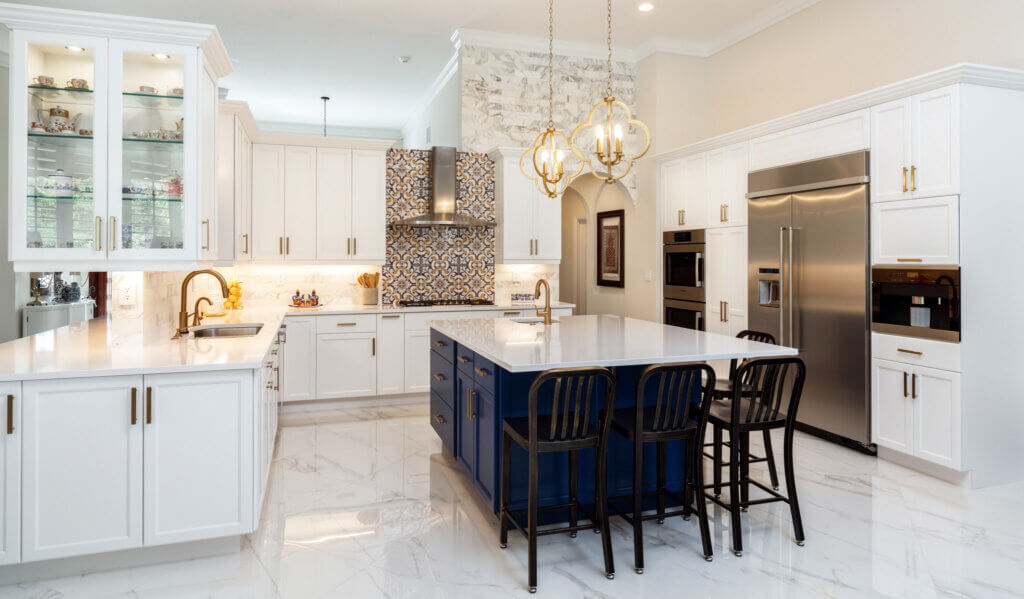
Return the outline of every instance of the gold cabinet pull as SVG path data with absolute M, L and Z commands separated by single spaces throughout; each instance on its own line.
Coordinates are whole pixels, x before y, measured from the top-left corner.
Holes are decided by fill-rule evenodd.
M 249 254 L 248 234 L 244 233 L 242 234 L 243 244 L 243 254 Z
M 285 255 L 289 255 L 290 253 L 290 237 L 285 237 Z
M 521 312 L 519 311 L 506 311 L 502 314 L 505 316 L 517 316 L 521 314 Z
M 435 414 L 434 417 L 435 423 L 436 421 L 439 425 L 443 425 L 447 422 L 445 418 L 440 414 Z
M 284 254 L 283 243 L 283 237 L 279 237 L 279 254 L 282 255 Z
M 474 368 L 474 372 L 478 375 L 483 376 L 489 376 L 490 373 L 484 369 L 479 367 L 475 367 L 477 368 Z
M 897 351 L 903 353 L 919 356 L 923 356 L 923 352 L 919 351 L 906 349 L 902 348 L 897 348 Z
M 904 398 L 908 397 L 908 373 L 904 371 L 903 374 L 903 396 Z
M 902 171 L 902 192 L 905 193 L 908 191 L 907 186 L 907 180 L 908 168 L 903 166 Z
M 431 376 L 440 382 L 445 382 L 446 378 L 443 374 L 439 373 L 435 373 Z
M 437 340 L 433 342 L 436 347 L 445 347 L 446 345 L 445 343 L 439 340 Z
M 339 327 L 350 326 L 356 326 L 356 323 L 352 322 L 340 322 L 335 325 Z
M 117 224 L 117 218 L 112 215 L 110 222 L 108 238 L 109 251 L 113 251 L 117 249 L 117 237 L 116 233 L 117 229 L 116 222 Z
M 381 318 L 384 319 L 396 319 L 401 317 L 401 315 L 382 315 Z
M 457 359 L 460 363 L 467 363 L 471 360 L 465 356 L 459 355 L 458 354 Z
M 351 255 L 351 237 L 350 237 L 348 238 L 347 239 L 347 246 L 346 253 L 347 255 Z
M 472 389 L 467 389 L 467 418 L 471 420 L 475 418 L 475 415 L 473 411 L 473 398 L 476 392 Z
M 14 394 L 7 394 L 7 434 L 9 435 L 13 434 L 15 429 L 14 424 Z
M 897 258 L 897 262 L 919 263 L 923 261 L 921 258 Z
M 353 237 L 352 240 L 352 252 L 353 256 L 358 254 L 357 245 L 357 237 Z
M 916 166 L 912 165 L 911 170 L 911 191 L 916 191 Z
M 275 383 L 273 389 L 275 391 L 280 391 L 280 369 L 277 365 L 273 369 L 275 376 Z
M 680 209 L 679 212 L 679 225 L 685 225 L 686 223 L 686 213 L 685 209 Z
M 95 251 L 102 251 L 102 217 L 96 215 L 95 220 L 95 240 L 94 245 Z
M 131 425 L 137 424 L 137 393 L 138 389 L 136 387 L 132 387 L 131 392 L 131 400 L 130 421 Z
M 371 339 L 371 356 L 375 356 L 375 337 L 374 337 L 372 338 Z
M 915 372 L 911 377 L 911 398 L 916 400 L 918 396 L 917 391 L 916 383 L 917 375 Z
M 201 248 L 203 250 L 210 250 L 210 223 L 209 219 L 205 219 L 200 222 L 204 228 L 204 242 Z
M 723 306 L 722 310 L 723 322 L 728 322 L 728 303 L 727 301 L 723 301 Z
M 152 387 L 146 387 L 146 400 L 145 413 L 146 411 L 145 422 L 147 424 L 152 424 Z

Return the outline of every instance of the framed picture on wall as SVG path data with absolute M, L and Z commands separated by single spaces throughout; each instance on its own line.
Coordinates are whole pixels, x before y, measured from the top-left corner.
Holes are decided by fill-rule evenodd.
M 597 213 L 597 284 L 602 286 L 619 287 L 624 287 L 624 210 L 615 210 Z

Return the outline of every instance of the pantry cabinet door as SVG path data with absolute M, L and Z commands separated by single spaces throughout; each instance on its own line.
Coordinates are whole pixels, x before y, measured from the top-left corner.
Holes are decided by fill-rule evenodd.
M 21 383 L 0 383 L 0 452 L 0 519 L 0 565 L 18 563 L 21 559 L 21 449 L 22 437 L 21 408 L 22 402 Z
M 707 221 L 708 164 L 707 153 L 684 159 L 683 190 L 681 209 L 681 229 L 696 229 L 705 228 Z
M 747 222 L 747 200 L 746 195 L 748 187 L 748 156 L 749 150 L 747 142 L 724 148 L 723 180 L 722 185 L 723 192 L 722 201 L 724 205 L 723 214 L 723 225 L 728 226 L 745 226 Z
M 376 333 L 336 333 L 321 334 L 317 336 L 317 399 L 328 399 L 371 396 L 376 394 Z
M 317 160 L 316 173 L 317 249 L 316 256 L 318 260 L 348 260 L 352 258 L 351 243 L 351 236 L 353 212 L 352 201 L 353 182 L 352 159 L 352 150 L 339 148 L 317 148 Z
M 729 287 L 731 279 L 728 272 L 729 258 L 729 247 L 726 229 L 708 229 L 705 234 L 705 273 L 706 331 L 711 333 L 728 334 L 725 316 L 725 303 L 730 294 Z
M 284 259 L 283 245 L 285 214 L 285 147 L 280 145 L 254 144 L 252 148 L 252 256 L 253 260 L 279 261 Z
M 911 190 L 916 198 L 959 194 L 959 86 L 950 86 L 914 96 L 912 100 L 913 137 L 912 142 L 913 166 Z
M 913 450 L 913 408 L 910 397 L 910 379 L 912 367 L 900 363 L 877 359 L 872 359 L 872 401 L 871 405 L 872 425 L 872 443 L 910 455 Z
M 277 378 L 282 402 L 316 400 L 316 316 L 289 316 L 285 321 L 285 331 L 279 372 Z
M 707 221 L 706 225 L 708 229 L 726 226 L 725 221 L 725 191 L 724 187 L 725 177 L 725 156 L 724 149 L 720 148 L 707 153 L 707 163 L 706 192 L 707 202 L 706 209 Z
M 907 98 L 872 107 L 871 112 L 871 145 L 870 168 L 871 184 L 870 189 L 872 202 L 906 199 L 911 197 L 910 185 L 911 151 L 911 100 Z
M 924 367 L 916 367 L 912 374 L 911 393 L 914 416 L 913 452 L 915 456 L 954 469 L 961 469 L 961 382 L 959 373 Z
M 253 421 L 255 408 L 252 371 L 222 371 L 145 375 L 146 400 L 144 434 L 144 546 L 150 546 L 243 534 L 252 530 L 254 452 Z
M 678 159 L 659 165 L 659 186 L 662 199 L 663 212 L 662 221 L 663 230 L 673 230 L 680 229 L 683 225 L 683 202 L 684 160 Z
M 143 545 L 143 413 L 141 376 L 112 376 L 23 382 L 23 439 L 22 550 L 24 562 L 97 553 L 139 547 Z
M 284 198 L 285 214 L 284 259 L 289 260 L 312 260 L 316 259 L 317 240 L 317 149 L 313 147 L 285 146 L 285 165 Z

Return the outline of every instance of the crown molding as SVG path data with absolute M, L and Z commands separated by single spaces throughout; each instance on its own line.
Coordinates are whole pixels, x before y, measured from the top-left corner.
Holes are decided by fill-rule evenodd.
M 400 132 L 396 131 L 372 129 L 362 129 L 354 127 L 328 127 L 328 137 L 321 134 L 313 134 L 314 130 L 321 131 L 320 126 L 312 124 L 262 122 L 262 128 L 252 139 L 254 143 L 299 146 L 328 147 L 354 149 L 377 150 L 387 150 L 394 146 L 400 136 Z M 388 139 L 381 139 L 382 134 L 388 134 Z M 366 132 L 366 137 L 358 136 Z
M 459 59 L 460 55 L 457 49 L 452 56 L 428 88 L 426 92 L 420 97 L 401 131 L 402 140 L 409 136 L 409 128 L 416 117 L 423 113 L 430 104 L 437 96 L 443 88 L 459 71 L 460 63 Z M 454 33 L 452 39 L 455 44 L 455 37 Z
M 65 9 L 60 9 L 0 2 L 0 22 L 10 29 L 53 32 L 144 41 L 149 42 L 187 45 L 199 47 L 218 77 L 226 76 L 234 70 L 216 27 L 212 25 Z
M 548 38 L 473 29 L 457 29 L 452 35 L 451 40 L 457 52 L 464 46 L 471 46 L 540 53 L 546 54 L 548 50 Z M 607 45 L 566 41 L 555 39 L 553 45 L 553 51 L 555 55 L 605 60 L 608 54 Z M 618 61 L 631 63 L 636 62 L 636 52 L 632 49 L 613 46 L 613 58 Z
M 697 41 L 659 36 L 650 39 L 638 45 L 633 52 L 636 62 L 656 53 L 665 53 L 705 58 L 710 56 L 709 44 Z
M 237 116 L 250 139 L 253 139 L 259 135 L 259 130 L 252 113 L 247 103 L 243 101 L 230 100 L 220 99 L 218 106 L 218 111 L 223 114 L 231 114 Z
M 746 141 L 792 128 L 904 98 L 920 93 L 951 85 L 962 83 L 1024 91 L 1024 70 L 1013 69 L 968 63 L 961 63 L 814 107 L 654 155 L 654 159 L 657 164 L 706 151 Z
M 710 40 L 705 44 L 706 56 L 710 56 L 720 51 L 760 32 L 821 1 L 822 0 L 784 0 Z

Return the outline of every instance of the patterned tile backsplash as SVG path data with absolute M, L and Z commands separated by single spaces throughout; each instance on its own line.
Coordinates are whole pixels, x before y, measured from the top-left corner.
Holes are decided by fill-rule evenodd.
M 389 227 L 387 231 L 386 258 L 381 277 L 382 303 L 389 304 L 398 298 L 415 300 L 465 298 L 494 299 L 495 241 L 494 228 L 467 228 L 437 227 L 423 228 Z M 401 219 L 428 212 L 432 191 L 431 168 L 432 152 L 423 150 L 403 150 L 393 149 L 388 151 L 387 170 L 387 220 L 389 224 Z M 458 152 L 456 159 L 457 193 L 456 208 L 459 213 L 494 222 L 494 165 L 485 154 Z

